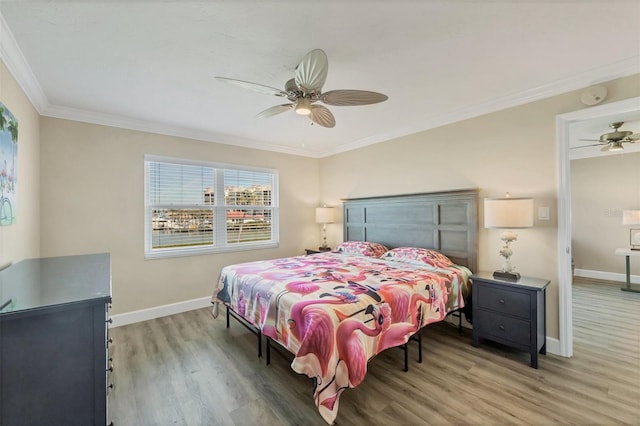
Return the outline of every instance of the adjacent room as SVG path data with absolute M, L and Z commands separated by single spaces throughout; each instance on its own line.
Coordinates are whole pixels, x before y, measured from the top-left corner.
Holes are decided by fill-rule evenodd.
M 640 0 L 447 2 L 175 1 L 160 2 L 95 0 L 78 2 L 0 1 L 0 424 L 190 425 L 407 424 L 637 424 L 640 412 Z

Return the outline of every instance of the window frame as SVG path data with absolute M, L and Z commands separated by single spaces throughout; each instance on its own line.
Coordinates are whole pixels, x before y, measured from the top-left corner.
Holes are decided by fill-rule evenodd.
M 279 247 L 279 180 L 278 171 L 274 169 L 188 159 L 184 158 L 161 156 L 149 154 L 145 154 L 143 163 L 144 169 L 144 193 L 143 198 L 144 220 L 144 258 L 149 259 L 178 257 Z M 213 205 L 205 204 L 198 205 L 188 204 L 151 204 L 149 194 L 150 188 L 149 163 L 166 163 L 210 168 L 214 170 L 215 179 L 214 200 Z M 213 232 L 212 245 L 162 248 L 152 248 L 153 228 L 152 220 L 153 210 L 161 208 L 184 208 L 211 209 L 213 213 Z M 246 205 L 238 206 L 225 204 L 225 189 L 224 174 L 225 170 L 267 173 L 272 175 L 271 206 Z M 271 210 L 271 238 L 267 241 L 234 243 L 230 245 L 227 241 L 227 210 L 234 207 L 241 207 L 245 209 Z

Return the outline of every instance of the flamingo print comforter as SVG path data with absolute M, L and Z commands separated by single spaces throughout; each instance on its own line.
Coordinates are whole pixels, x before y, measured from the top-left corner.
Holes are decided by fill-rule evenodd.
M 468 286 L 470 271 L 460 265 L 446 268 L 421 266 L 374 258 L 328 252 L 312 255 L 246 263 L 228 266 L 221 271 L 213 296 L 215 315 L 219 302 L 224 303 L 295 355 L 291 367 L 295 371 L 315 379 L 314 399 L 321 415 L 329 425 L 336 419 L 340 394 L 346 389 L 358 386 L 363 380 L 367 370 L 367 363 L 372 357 L 388 348 L 403 344 L 423 326 L 444 319 L 448 312 L 464 307 L 464 298 L 469 292 Z

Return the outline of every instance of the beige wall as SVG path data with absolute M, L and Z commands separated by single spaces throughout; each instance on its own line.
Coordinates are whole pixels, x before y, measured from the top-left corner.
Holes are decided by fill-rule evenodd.
M 320 229 L 314 222 L 314 209 L 318 204 L 318 160 L 263 151 L 50 118 L 41 118 L 42 148 L 42 256 L 53 256 L 102 252 L 111 252 L 112 258 L 113 313 L 121 313 L 209 296 L 219 271 L 224 265 L 260 259 L 304 254 L 304 247 L 317 245 L 320 239 Z M 277 169 L 279 173 L 280 207 L 280 244 L 278 248 L 165 259 L 144 260 L 143 245 L 143 205 L 144 175 L 143 158 L 145 154 L 153 154 Z
M 612 155 L 571 161 L 571 186 L 572 234 L 572 250 L 576 268 L 604 272 L 625 273 L 625 257 L 613 255 L 615 248 L 629 246 L 629 226 L 621 226 L 622 209 L 640 209 L 640 153 L 629 153 L 622 155 Z M 640 275 L 640 262 L 631 261 L 631 274 Z
M 2 64 L 0 68 L 0 97 L 20 122 L 19 157 L 19 224 L 0 229 L 0 261 L 16 261 L 26 257 L 49 256 L 102 252 L 112 252 L 114 313 L 121 313 L 208 296 L 220 267 L 231 263 L 293 255 L 318 244 L 320 237 L 319 227 L 314 223 L 314 208 L 320 202 L 339 207 L 343 198 L 478 187 L 481 197 L 500 196 L 508 190 L 513 196 L 534 196 L 537 206 L 551 206 L 551 222 L 536 222 L 536 227 L 520 231 L 513 261 L 522 274 L 549 278 L 552 282 L 548 292 L 548 335 L 556 337 L 558 333 L 557 220 L 556 215 L 557 173 L 555 115 L 583 108 L 577 91 L 318 160 L 257 150 L 42 117 L 38 128 L 38 115 Z M 280 172 L 281 242 L 279 248 L 168 259 L 143 260 L 143 157 L 145 153 L 274 168 Z M 499 266 L 500 231 L 480 229 L 479 268 L 491 270 Z M 640 75 L 608 82 L 609 102 L 640 96 Z M 328 240 L 331 245 L 341 241 L 342 227 L 337 223 L 328 226 Z
M 522 274 L 550 279 L 551 283 L 547 293 L 547 327 L 549 336 L 558 337 L 557 215 L 556 210 L 557 184 L 557 154 L 555 128 L 556 115 L 584 108 L 576 91 L 404 137 L 325 158 L 320 160 L 321 200 L 338 207 L 341 198 L 424 192 L 453 189 L 478 188 L 480 197 L 501 196 L 508 191 L 514 196 L 529 196 L 534 198 L 536 206 L 551 206 L 551 222 L 536 221 L 534 228 L 519 230 L 519 240 L 513 245 L 514 251 L 513 262 Z M 492 270 L 501 265 L 499 230 L 486 230 L 481 227 L 479 237 L 479 269 Z M 640 95 L 640 74 L 630 77 L 606 83 L 609 93 L 608 103 Z M 330 226 L 330 239 L 334 241 L 341 239 L 341 224 Z
M 39 257 L 40 253 L 40 140 L 39 115 L 4 64 L 0 60 L 0 101 L 8 108 L 18 121 L 18 132 L 17 197 L 16 224 L 8 226 L 0 226 L 0 267 L 10 262 L 14 263 L 26 258 Z

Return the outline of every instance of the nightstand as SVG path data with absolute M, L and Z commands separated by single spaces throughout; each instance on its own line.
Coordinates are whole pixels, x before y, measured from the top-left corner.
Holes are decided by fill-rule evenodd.
M 493 278 L 492 272 L 480 272 L 472 276 L 473 334 L 473 346 L 479 347 L 481 339 L 488 339 L 530 353 L 530 366 L 538 369 L 538 353 L 546 354 L 546 287 L 550 284 L 549 280 L 522 276 L 517 282 L 506 281 Z
M 305 249 L 306 253 L 306 255 L 314 254 L 319 253 L 331 251 L 331 249 L 329 248 L 327 249 L 322 249 L 324 250 L 318 249 Z

